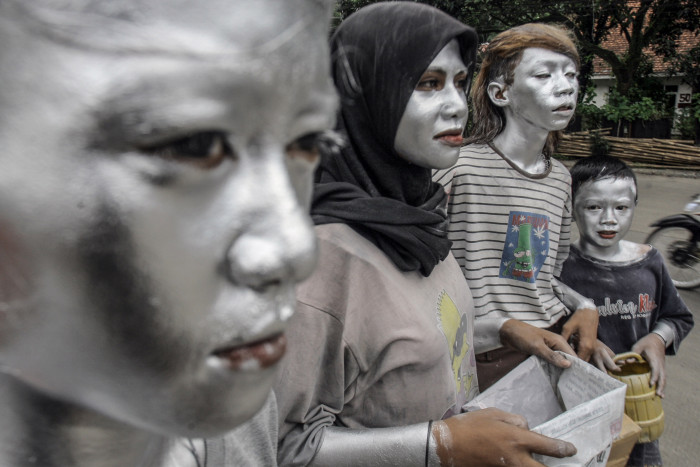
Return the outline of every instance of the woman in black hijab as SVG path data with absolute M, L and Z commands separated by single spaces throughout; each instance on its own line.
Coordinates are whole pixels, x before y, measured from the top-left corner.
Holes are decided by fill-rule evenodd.
M 501 465 L 501 459 L 520 460 L 532 450 L 562 456 L 574 447 L 524 430 L 521 418 L 496 410 L 460 415 L 461 407 L 478 392 L 474 358 L 472 297 L 446 237 L 446 191 L 431 179 L 432 169 L 449 167 L 457 160 L 467 117 L 466 95 L 473 70 L 477 40 L 474 30 L 432 7 L 412 2 L 387 2 L 364 7 L 341 24 L 331 40 L 334 80 L 342 101 L 337 130 L 347 139 L 344 147 L 322 154 L 313 195 L 312 214 L 320 244 L 319 266 L 312 277 L 298 288 L 296 314 L 291 318 L 287 332 L 289 347 L 276 387 L 281 422 L 279 456 L 280 465 L 421 465 Z M 515 441 L 501 445 L 505 438 Z
M 419 270 L 424 276 L 429 276 L 436 264 L 447 256 L 451 244 L 446 237 L 445 191 L 431 179 L 431 168 L 415 165 L 398 155 L 394 147 L 397 130 L 405 108 L 421 76 L 436 55 L 452 40 L 457 40 L 465 69 L 464 81 L 471 77 L 475 60 L 476 36 L 473 30 L 436 9 L 413 3 L 380 3 L 361 9 L 339 27 L 331 42 L 334 61 L 333 76 L 342 101 L 338 127 L 347 139 L 347 145 L 337 154 L 323 158 L 318 173 L 311 215 L 317 225 L 336 222 L 345 223 L 376 245 L 403 271 Z M 462 113 L 460 120 L 466 122 L 466 113 Z

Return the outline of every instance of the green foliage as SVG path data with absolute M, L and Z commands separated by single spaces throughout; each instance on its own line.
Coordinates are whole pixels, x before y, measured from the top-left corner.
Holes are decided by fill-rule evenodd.
M 679 129 L 681 139 L 693 139 L 695 135 L 695 121 L 698 119 L 693 115 L 692 108 L 686 108 L 681 110 L 680 115 L 678 115 L 677 120 L 675 127 L 678 131 Z
M 590 148 L 591 146 L 591 152 L 593 156 L 605 156 L 609 155 L 611 149 L 610 144 L 607 139 L 600 135 L 600 134 L 596 132 L 592 134 L 591 139 Z
M 681 76 L 681 80 L 692 87 L 696 92 L 700 90 L 700 42 L 696 46 L 682 53 L 678 53 L 676 49 L 671 50 L 665 57 L 666 61 L 672 66 L 669 71 L 669 75 L 677 75 Z
M 582 102 L 578 104 L 576 109 L 577 117 L 582 120 L 582 130 L 601 128 L 603 120 L 605 116 L 603 110 L 594 104 L 593 101 L 595 97 L 595 87 L 593 84 L 589 84 L 586 89 L 582 94 L 583 95 Z
M 696 135 L 696 126 L 700 121 L 700 93 L 698 94 L 694 94 L 692 100 L 693 103 L 691 107 L 688 107 L 681 110 L 680 114 L 677 118 L 676 127 L 680 132 L 682 139 L 694 139 Z
M 367 5 L 377 2 L 379 0 L 337 0 L 335 9 L 331 25 L 331 32 L 346 18 L 355 11 Z
M 684 80 L 698 90 L 700 86 L 700 45 L 687 53 L 679 54 L 677 48 L 678 40 L 683 31 L 696 31 L 700 29 L 700 8 L 697 0 L 644 0 L 637 2 L 626 0 L 593 0 L 586 2 L 570 0 L 416 0 L 422 3 L 429 4 L 476 28 L 481 42 L 486 42 L 497 33 L 514 26 L 529 22 L 540 22 L 560 24 L 572 30 L 577 40 L 582 61 L 580 80 L 583 89 L 589 87 L 593 58 L 598 57 L 609 65 L 616 80 L 616 93 L 603 111 L 595 109 L 591 101 L 586 102 L 586 93 L 582 94 L 578 112 L 587 124 L 596 125 L 604 119 L 655 119 L 666 115 L 661 103 L 665 101 L 663 88 L 657 79 L 653 77 L 649 51 L 664 57 L 673 64 L 672 73 L 684 73 Z M 335 21 L 339 22 L 357 9 L 379 0 L 338 0 Z M 604 47 L 603 42 L 616 33 L 626 41 L 627 53 L 619 54 Z
M 624 128 L 629 129 L 629 123 L 637 120 L 652 121 L 669 117 L 670 113 L 663 100 L 656 100 L 644 95 L 640 89 L 635 87 L 627 95 L 623 95 L 614 87 L 608 95 L 606 104 L 599 108 L 593 102 L 593 93 L 586 91 L 583 103 L 577 106 L 577 114 L 582 120 L 582 129 L 589 130 L 601 128 L 612 125 L 614 135 L 621 135 L 625 133 Z M 605 153 L 607 141 L 596 141 L 591 142 L 593 152 L 599 151 Z
M 646 47 L 665 57 L 678 59 L 678 67 L 697 67 L 698 61 L 679 56 L 677 52 L 677 40 L 684 31 L 697 31 L 700 27 L 700 10 L 697 0 L 644 0 L 640 2 L 625 0 L 592 0 L 588 2 L 568 0 L 417 0 L 436 7 L 477 29 L 483 42 L 488 41 L 493 35 L 510 27 L 532 21 L 563 24 L 574 32 L 578 41 L 584 61 L 584 69 L 592 56 L 599 57 L 611 66 L 621 93 L 625 94 L 642 74 L 641 69 L 645 68 Z M 377 0 L 337 0 L 337 19 L 343 19 L 354 10 Z M 628 45 L 627 54 L 619 55 L 601 45 L 613 33 L 625 38 Z
M 612 89 L 608 95 L 607 103 L 602 108 L 603 116 L 609 120 L 613 121 L 626 120 L 633 120 L 633 114 L 632 105 L 630 102 L 628 97 L 623 95 L 616 89 Z
M 583 128 L 588 129 L 600 128 L 605 120 L 612 122 L 628 122 L 636 120 L 651 121 L 661 119 L 669 116 L 668 109 L 665 108 L 663 101 L 655 100 L 650 97 L 641 95 L 641 91 L 637 88 L 631 90 L 628 95 L 623 95 L 614 87 L 609 94 L 605 106 L 597 107 L 592 101 L 592 93 L 586 92 L 584 102 L 577 107 L 577 112 L 583 119 Z
M 663 118 L 668 115 L 664 107 L 663 103 L 660 104 L 648 97 L 643 97 L 639 100 L 637 100 L 629 104 L 630 116 L 630 120 L 637 120 L 649 121 Z

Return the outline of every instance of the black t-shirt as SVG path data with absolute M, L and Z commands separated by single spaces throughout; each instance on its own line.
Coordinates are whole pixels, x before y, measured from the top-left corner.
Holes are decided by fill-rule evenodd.
M 675 334 L 673 345 L 667 348 L 667 354 L 675 354 L 681 341 L 693 327 L 693 316 L 674 286 L 659 252 L 653 248 L 644 256 L 638 260 L 628 263 L 606 262 L 583 255 L 579 250 L 572 245 L 569 257 L 564 265 L 560 280 L 584 296 L 593 300 L 597 307 L 600 318 L 597 337 L 617 354 L 629 351 L 638 340 L 651 332 L 660 320 L 671 327 Z

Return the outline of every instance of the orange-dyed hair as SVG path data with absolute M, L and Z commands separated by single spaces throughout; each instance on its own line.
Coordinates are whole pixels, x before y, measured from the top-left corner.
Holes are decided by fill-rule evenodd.
M 527 48 L 542 48 L 563 54 L 575 61 L 577 71 L 580 67 L 580 58 L 571 32 L 559 26 L 537 23 L 529 23 L 506 30 L 497 35 L 488 45 L 484 53 L 480 70 L 472 87 L 473 125 L 466 143 L 488 143 L 504 130 L 505 124 L 505 115 L 503 110 L 491 102 L 487 91 L 489 83 L 500 79 L 508 86 L 513 84 L 515 68 L 521 60 L 523 51 Z M 545 155 L 552 155 L 562 133 L 557 131 L 549 134 L 544 150 Z

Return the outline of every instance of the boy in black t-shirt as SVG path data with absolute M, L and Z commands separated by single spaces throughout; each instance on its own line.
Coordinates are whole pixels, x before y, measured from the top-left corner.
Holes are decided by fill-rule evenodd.
M 603 371 L 621 369 L 614 361 L 615 354 L 630 351 L 640 354 L 649 362 L 651 369 L 651 384 L 657 384 L 656 393 L 663 398 L 665 383 L 665 354 L 675 354 L 681 341 L 693 327 L 693 316 L 675 288 L 658 251 L 649 245 L 635 243 L 623 239 L 631 226 L 637 199 L 636 176 L 624 162 L 610 156 L 596 156 L 580 160 L 571 168 L 573 199 L 573 216 L 579 230 L 579 240 L 572 244 L 570 255 L 564 265 L 561 280 L 578 292 L 594 301 L 599 313 L 598 341 L 591 360 Z M 630 455 L 628 466 L 655 466 L 662 465 L 657 439 L 651 443 L 637 444 Z

